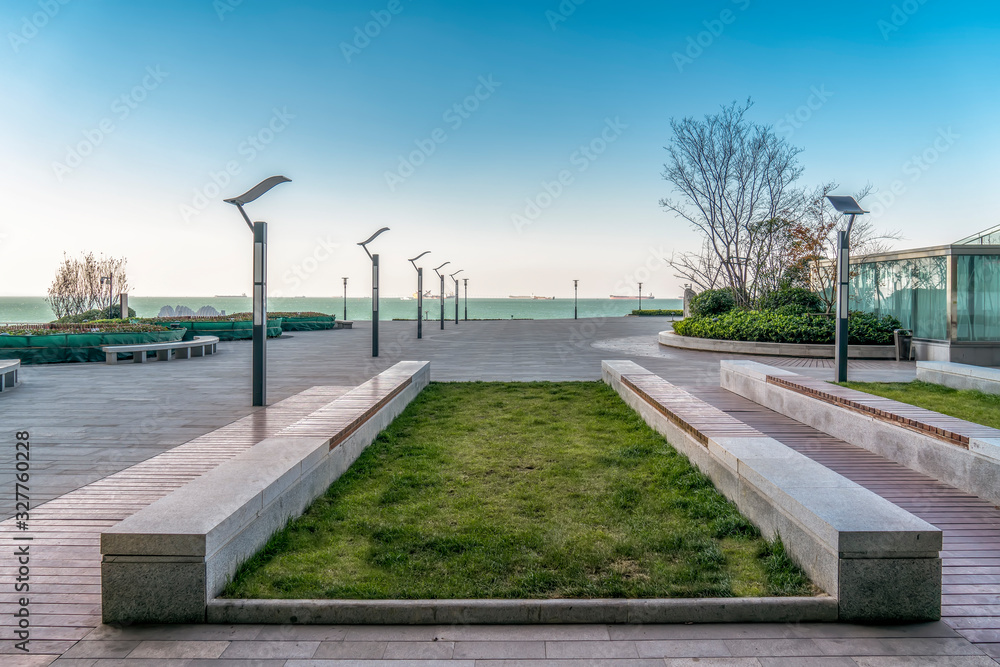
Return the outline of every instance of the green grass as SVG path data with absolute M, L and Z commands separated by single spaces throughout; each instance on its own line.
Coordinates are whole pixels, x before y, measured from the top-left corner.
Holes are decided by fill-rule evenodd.
M 767 543 L 707 479 L 653 431 L 604 384 L 603 383 L 432 383 L 325 494 L 240 569 L 224 595 L 237 598 L 421 599 L 476 598 L 617 598 L 812 595 L 810 581 L 786 556 L 780 542 Z
M 930 383 L 915 381 L 908 383 L 862 383 L 856 382 L 842 383 L 847 387 L 898 401 L 994 428 L 1000 428 L 1000 395 L 987 394 L 972 390 L 958 390 Z

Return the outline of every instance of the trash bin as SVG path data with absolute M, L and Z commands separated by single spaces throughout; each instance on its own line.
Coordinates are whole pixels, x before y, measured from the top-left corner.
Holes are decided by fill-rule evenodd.
M 897 329 L 893 331 L 895 343 L 896 361 L 909 361 L 911 356 L 912 340 L 913 336 L 911 330 Z

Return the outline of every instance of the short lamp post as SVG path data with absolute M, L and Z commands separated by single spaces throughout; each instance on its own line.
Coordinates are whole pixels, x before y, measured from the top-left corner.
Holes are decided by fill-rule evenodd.
M 383 227 L 376 232 L 365 241 L 358 243 L 361 246 L 372 261 L 372 358 L 379 357 L 378 325 L 379 323 L 379 254 L 373 254 L 368 250 L 367 245 L 384 232 L 389 231 L 389 227 Z
M 422 340 L 423 301 L 423 271 L 422 267 L 417 267 L 416 262 L 422 257 L 430 253 L 430 251 L 425 251 L 416 257 L 408 260 L 414 267 L 417 273 L 417 338 Z
M 578 319 L 578 284 L 579 280 L 574 278 L 574 320 Z
M 444 286 L 444 274 L 439 273 L 439 270 L 451 262 L 446 262 L 434 269 L 440 280 L 439 303 L 440 301 L 440 329 L 444 329 Z
M 465 270 L 459 270 L 449 275 L 454 280 L 455 290 L 455 324 L 457 325 L 459 321 L 459 279 L 454 277 Z
M 113 276 L 101 276 L 100 279 L 100 285 L 109 284 L 109 299 L 108 314 L 108 318 L 111 319 L 111 311 L 113 307 Z
M 348 277 L 342 277 L 343 285 L 343 318 L 346 322 L 347 318 L 347 291 Z
M 267 222 L 251 222 L 244 209 L 245 204 L 253 202 L 274 187 L 291 180 L 283 176 L 275 176 L 264 180 L 249 191 L 239 197 L 223 200 L 236 206 L 244 220 L 253 233 L 253 278 L 252 367 L 252 406 L 266 406 L 266 354 L 267 320 L 266 294 Z
M 464 292 L 464 320 L 468 322 L 468 278 L 463 278 Z
M 848 378 L 849 308 L 849 251 L 850 235 L 856 216 L 868 214 L 852 196 L 828 196 L 831 205 L 841 214 L 850 216 L 846 229 L 838 231 L 837 242 L 838 253 L 837 258 L 836 318 L 835 351 L 835 382 L 846 382 Z

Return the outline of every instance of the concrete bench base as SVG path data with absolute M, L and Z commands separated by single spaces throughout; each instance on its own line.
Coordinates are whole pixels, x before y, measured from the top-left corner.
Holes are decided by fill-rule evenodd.
M 941 608 L 941 531 L 866 489 L 654 375 L 629 361 L 603 362 L 603 378 L 646 421 L 713 481 L 717 489 L 769 538 L 780 536 L 790 556 L 805 570 L 814 583 L 837 598 L 839 621 L 885 622 L 939 619 Z
M 916 471 L 996 504 L 1000 504 L 1000 431 L 894 401 L 833 385 L 783 369 L 747 361 L 727 361 L 721 362 L 721 383 L 724 388 L 777 412 L 851 444 L 861 447 Z
M 214 336 L 196 337 L 190 341 L 178 341 L 137 345 L 101 346 L 106 355 L 106 364 L 118 364 L 118 354 L 133 354 L 133 363 L 146 363 L 148 353 L 153 353 L 158 361 L 169 361 L 173 350 L 175 359 L 188 359 L 192 357 L 199 357 L 216 354 L 219 338 Z
M 921 361 L 917 363 L 917 380 L 941 385 L 960 390 L 974 390 L 992 394 L 1000 394 L 1000 369 L 948 362 Z
M 685 349 L 733 354 L 833 359 L 835 355 L 833 345 L 781 343 L 721 340 L 681 336 L 672 331 L 664 331 L 659 334 L 660 345 Z M 895 359 L 895 347 L 874 345 L 849 345 L 848 357 L 852 359 Z
M 0 392 L 15 388 L 20 382 L 19 378 L 20 372 L 20 360 L 17 359 L 13 360 L 0 360 Z
M 335 329 L 352 329 L 353 325 L 353 321 L 344 320 L 335 321 Z
M 222 591 L 240 564 L 255 555 L 275 533 L 300 514 L 335 481 L 429 382 L 428 362 L 401 362 L 299 421 L 129 517 L 101 534 L 102 570 L 102 612 L 105 623 L 181 623 L 206 621 L 208 603 Z

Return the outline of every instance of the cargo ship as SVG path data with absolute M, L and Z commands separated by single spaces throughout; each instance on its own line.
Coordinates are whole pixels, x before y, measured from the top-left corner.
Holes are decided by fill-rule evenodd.
M 637 300 L 638 298 L 649 299 L 655 299 L 655 297 L 651 294 L 647 295 L 643 295 L 640 297 L 637 295 L 626 296 L 620 295 L 610 295 L 609 299 L 624 300 Z

